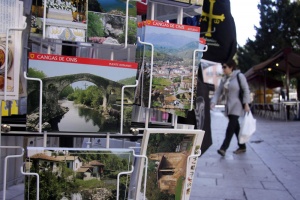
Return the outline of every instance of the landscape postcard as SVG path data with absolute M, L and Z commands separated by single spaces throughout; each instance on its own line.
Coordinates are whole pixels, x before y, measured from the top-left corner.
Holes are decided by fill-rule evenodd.
M 32 0 L 31 15 L 31 36 L 36 37 L 42 37 L 67 41 L 78 42 L 92 42 L 110 44 L 119 44 L 124 43 L 125 38 L 124 29 L 125 31 L 126 3 L 128 3 L 128 25 L 129 29 L 128 33 L 129 43 L 133 45 L 132 40 L 135 40 L 136 20 L 136 2 L 119 0 L 58 0 Z M 44 10 L 46 14 L 44 17 Z M 46 7 L 44 4 L 46 1 Z
M 129 131 L 134 93 L 134 88 L 124 88 L 123 103 L 122 102 L 122 86 L 135 84 L 135 78 L 138 64 L 131 62 L 95 59 L 47 54 L 29 53 L 28 77 L 37 78 L 41 79 L 43 84 L 42 93 L 43 102 L 42 109 L 42 129 L 48 131 L 81 132 L 106 132 L 116 133 L 120 132 L 121 108 L 123 104 L 123 119 L 124 131 Z M 27 116 L 27 131 L 38 131 L 39 113 L 39 105 L 40 85 L 39 81 L 28 80 L 28 87 Z
M 40 0 L 32 0 L 31 15 L 31 36 L 35 37 L 39 37 L 55 39 L 69 41 L 82 42 L 86 41 L 87 20 L 88 4 L 88 0 L 46 0 L 48 1 Z M 44 10 L 46 14 L 44 17 Z M 46 5 L 43 4 L 46 3 Z
M 39 176 L 39 193 L 37 191 L 37 176 L 34 175 L 26 176 L 25 181 L 25 192 L 24 196 L 30 199 L 37 199 L 37 194 L 39 194 L 39 198 L 44 200 L 65 199 L 98 199 L 113 200 L 118 199 L 123 200 L 128 199 L 128 195 L 130 179 L 130 174 L 133 169 L 133 151 L 129 149 L 98 149 L 76 148 L 58 148 L 28 147 L 27 152 L 24 171 L 28 173 L 37 173 Z
M 87 41 L 92 43 L 107 44 L 117 45 L 124 44 L 126 39 L 127 39 L 127 44 L 135 44 L 136 42 L 137 21 L 136 14 L 136 2 L 132 1 L 114 0 L 106 1 L 108 0 L 98 0 L 100 8 L 90 5 L 88 14 L 88 18 Z M 128 3 L 128 15 L 126 19 L 126 3 Z M 126 32 L 126 22 L 128 26 L 127 33 L 127 38 L 125 39 Z M 94 0 L 92 5 L 96 5 L 97 4 Z
M 141 84 L 137 90 L 137 95 L 135 101 L 146 106 L 151 102 L 151 107 L 170 112 L 179 116 L 186 117 L 186 111 L 193 108 L 192 103 L 194 97 L 194 93 L 196 85 L 197 70 L 198 70 L 197 66 L 193 66 L 194 53 L 199 47 L 200 27 L 175 24 L 152 20 L 148 20 L 144 22 L 143 27 L 137 32 L 142 34 L 143 41 L 152 45 L 145 45 L 144 48 L 137 48 L 137 54 L 139 66 L 139 80 Z M 152 50 L 153 52 L 153 62 L 151 67 L 152 57 Z M 152 95 L 148 95 L 150 91 Z M 141 59 L 141 54 L 144 57 Z
M 167 129 L 151 129 L 149 128 L 144 131 L 143 139 L 141 147 L 141 154 L 148 157 L 146 193 L 143 182 L 145 177 L 143 177 L 144 169 L 145 165 L 141 161 L 140 165 L 139 178 L 137 194 L 142 196 L 145 195 L 148 200 L 166 199 L 183 200 L 183 199 L 188 200 L 190 195 L 194 175 L 198 157 L 201 153 L 201 146 L 205 131 L 199 130 Z

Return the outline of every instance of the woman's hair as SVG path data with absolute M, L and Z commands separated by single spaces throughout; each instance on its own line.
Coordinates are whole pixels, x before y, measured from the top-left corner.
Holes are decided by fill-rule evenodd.
M 222 63 L 222 66 L 225 64 L 234 70 L 238 69 L 237 68 L 237 65 L 235 61 L 232 59 L 226 62 L 227 63 Z

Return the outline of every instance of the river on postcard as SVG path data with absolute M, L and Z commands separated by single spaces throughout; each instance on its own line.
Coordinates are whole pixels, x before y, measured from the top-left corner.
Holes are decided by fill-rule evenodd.
M 64 115 L 58 124 L 59 131 L 83 132 L 99 132 L 100 130 L 100 123 L 103 119 L 100 114 L 100 113 L 92 109 L 85 107 L 81 105 L 74 104 L 73 101 L 64 100 L 60 100 L 59 103 L 61 106 L 70 108 L 69 109 L 69 111 L 65 114 Z

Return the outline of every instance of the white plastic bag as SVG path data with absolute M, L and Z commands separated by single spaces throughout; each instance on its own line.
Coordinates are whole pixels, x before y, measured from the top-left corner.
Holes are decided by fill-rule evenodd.
M 251 111 L 247 112 L 246 111 L 244 118 L 243 122 L 242 122 L 239 134 L 239 143 L 242 144 L 243 144 L 249 141 L 250 137 L 252 136 L 256 129 L 256 120 L 253 116 L 251 112 Z

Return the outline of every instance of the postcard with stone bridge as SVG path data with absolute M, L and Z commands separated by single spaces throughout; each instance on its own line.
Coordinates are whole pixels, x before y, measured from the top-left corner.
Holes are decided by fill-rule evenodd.
M 120 132 L 121 107 L 123 106 L 123 119 L 124 131 L 129 130 L 134 92 L 134 88 L 124 88 L 123 93 L 123 102 L 122 99 L 122 87 L 135 84 L 135 80 L 137 68 L 137 64 L 132 62 L 119 61 L 113 60 L 107 60 L 49 54 L 29 53 L 28 77 L 33 78 L 38 78 L 42 83 L 42 130 L 49 131 L 80 132 Z M 38 125 L 39 121 L 40 81 L 28 80 L 27 122 L 27 131 L 38 131 L 39 127 Z

